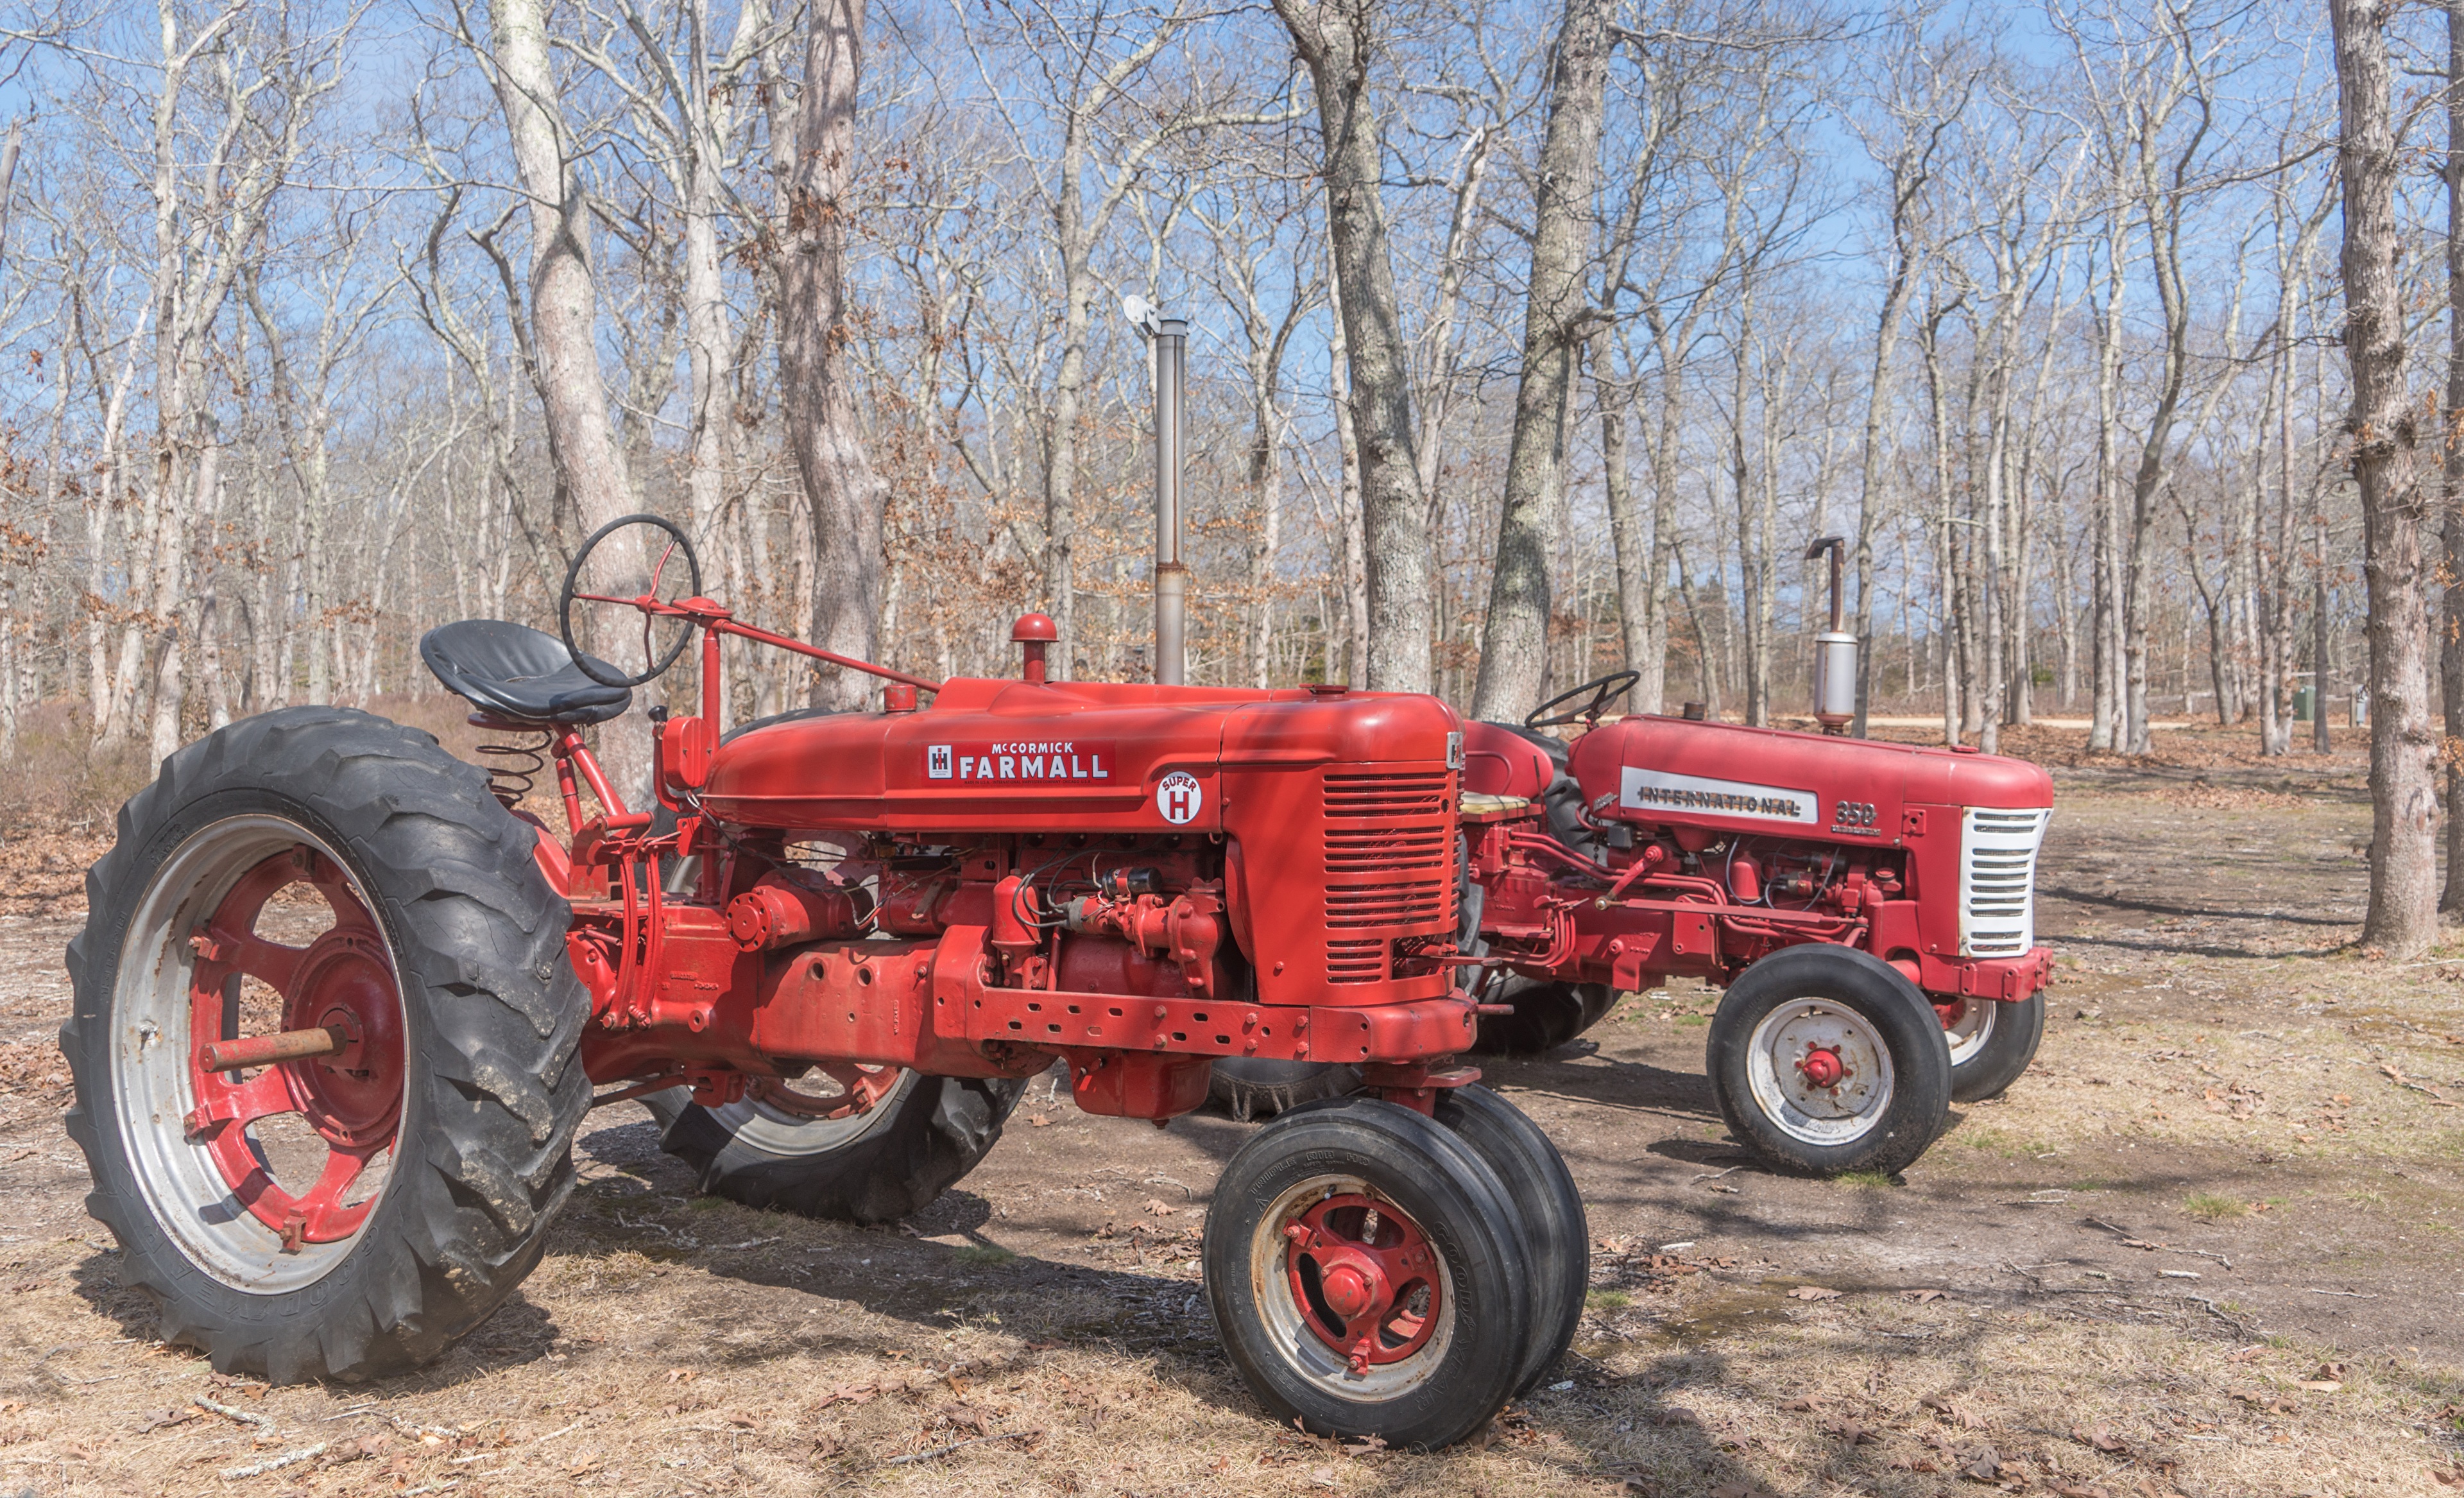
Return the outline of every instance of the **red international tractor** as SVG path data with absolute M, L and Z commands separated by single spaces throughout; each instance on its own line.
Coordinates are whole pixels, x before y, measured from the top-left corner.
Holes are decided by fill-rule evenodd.
M 76 1010 L 61 1034 L 77 1088 L 69 1124 L 95 1176 L 90 1206 L 124 1245 L 123 1280 L 161 1303 L 163 1336 L 274 1379 L 389 1375 L 431 1358 L 491 1313 L 537 1262 L 572 1180 L 571 1145 L 589 1108 L 627 1097 L 664 1100 L 668 1144 L 699 1166 L 705 1190 L 823 1216 L 872 1222 L 912 1214 L 981 1159 L 1029 1078 L 1064 1062 L 1081 1109 L 1162 1122 L 1203 1101 L 1218 1057 L 1348 1064 L 1365 1090 L 1289 1112 L 1252 1135 L 1221 1174 L 1200 1249 L 1207 1294 L 1224 1347 L 1265 1404 L 1317 1430 L 1424 1445 L 1458 1440 L 1540 1377 L 1570 1342 L 1585 1295 L 1587 1241 L 1581 1200 L 1549 1139 L 1453 1059 L 1476 1039 L 1461 936 L 1463 723 L 1435 698 L 1331 690 L 1237 691 L 1046 680 L 1047 619 L 1021 618 L 1022 677 L 928 682 L 749 628 L 706 596 L 680 532 L 674 535 L 649 590 L 619 596 L 581 592 L 587 544 L 565 585 L 562 637 L 486 620 L 432 630 L 422 654 L 485 727 L 510 735 L 483 770 L 377 716 L 316 706 L 239 721 L 177 753 L 120 815 L 117 845 L 89 873 L 89 923 L 69 950 Z M 889 679 L 878 712 L 789 715 L 719 736 L 722 642 L 732 635 Z M 655 719 L 655 808 L 628 804 L 583 742 L 698 636 L 701 711 Z M 638 610 L 644 669 L 630 672 L 576 648 L 575 604 Z M 1615 956 L 1540 936 L 1528 955 L 1582 981 L 1632 977 Z M 1507 868 L 1540 824 L 1482 811 L 1480 858 Z M 566 826 L 556 830 L 521 806 L 530 777 L 552 768 Z M 1616 897 L 1660 896 L 1637 876 Z
M 2052 807 L 2050 778 L 2035 764 L 1952 747 L 1916 746 L 1640 715 L 1600 723 L 1601 710 L 1635 680 L 1625 672 L 1580 687 L 1538 711 L 1522 730 L 1480 722 L 1468 725 L 1463 804 L 1468 889 L 1465 948 L 1497 965 L 1475 991 L 1514 1010 L 1484 1021 L 1484 1048 L 1537 1050 L 1564 1043 L 1602 1016 L 1614 996 L 1689 975 L 1726 988 L 1708 1031 L 1707 1068 L 1714 1096 L 1736 1137 L 1771 1163 L 1799 1172 L 1899 1171 L 1916 1159 L 1945 1127 L 1949 1103 L 1996 1096 L 2024 1071 L 2040 1042 L 2051 953 L 2033 939 L 2033 869 Z M 1587 729 L 1569 745 L 1539 730 L 1577 722 Z
M 2026 1069 L 2040 1041 L 2051 954 L 2033 939 L 2034 864 L 2052 811 L 2051 779 L 2037 765 L 1955 747 L 1912 746 L 1837 737 L 1854 716 L 1857 640 L 1840 629 L 1840 539 L 1822 538 L 1806 556 L 1832 559 L 1831 630 L 1816 636 L 1815 715 L 1825 733 L 1794 733 L 1655 716 L 1602 716 L 1639 677 L 1628 670 L 1585 683 L 1542 705 L 1521 725 L 1467 724 L 1461 819 L 1465 855 L 1460 958 L 1485 1008 L 1476 1050 L 1539 1052 L 1566 1043 L 1602 1018 L 1617 995 L 1693 976 L 1726 989 L 1709 1029 L 1706 1062 L 1714 1097 L 1736 1137 L 1769 1163 L 1793 1172 L 1902 1171 L 1945 1127 L 1950 1103 L 1995 1097 Z M 1352 1085 L 1342 1068 L 1242 1059 L 1219 1068 L 1213 1085 L 1234 1112 L 1266 1112 Z M 1581 725 L 1571 745 L 1547 730 Z

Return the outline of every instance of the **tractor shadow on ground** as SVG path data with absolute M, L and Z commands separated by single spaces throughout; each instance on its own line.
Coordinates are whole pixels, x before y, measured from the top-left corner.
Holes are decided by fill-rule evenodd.
M 1721 1121 L 1707 1076 L 1699 1071 L 1682 1071 L 1598 1054 L 1596 1044 L 1586 1037 L 1537 1056 L 1486 1055 L 1474 1058 L 1487 1085 L 1510 1096 L 1519 1090 L 1617 1110 L 1657 1114 L 1685 1122 L 1715 1123 Z
M 2274 911 L 2255 913 L 2245 909 L 2217 909 L 2130 897 L 2120 893 L 2083 890 L 2045 883 L 2038 885 L 2037 895 L 2040 900 L 2057 899 L 2089 906 L 2174 916 L 2271 924 L 2296 924 L 2330 927 L 2355 925 L 2357 917 L 2295 914 Z

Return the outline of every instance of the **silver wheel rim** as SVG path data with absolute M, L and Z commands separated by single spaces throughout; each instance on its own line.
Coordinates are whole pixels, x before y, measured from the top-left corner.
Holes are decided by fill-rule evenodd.
M 1811 1145 L 1835 1146 L 1856 1142 L 1878 1127 L 1889 1111 L 1894 1090 L 1894 1073 L 1886 1043 L 1865 1016 L 1845 1004 L 1823 999 L 1801 999 L 1781 1003 L 1763 1016 L 1749 1039 L 1747 1064 L 1750 1091 L 1760 1112 L 1790 1137 Z M 1838 1082 L 1819 1087 L 1800 1065 L 1818 1048 L 1835 1051 L 1842 1069 Z
M 1250 1239 L 1249 1268 L 1252 1296 L 1263 1322 L 1268 1347 L 1289 1369 L 1324 1392 L 1350 1402 L 1380 1402 L 1397 1398 L 1427 1381 L 1443 1362 L 1456 1326 L 1456 1292 L 1443 1253 L 1437 1253 L 1439 1311 L 1427 1340 L 1408 1357 L 1390 1363 L 1374 1363 L 1359 1375 L 1310 1328 L 1308 1312 L 1294 1297 L 1287 1269 L 1285 1225 L 1327 1197 L 1353 1194 L 1383 1201 L 1385 1196 L 1361 1177 L 1322 1174 L 1287 1188 L 1258 1219 Z
M 244 1291 L 271 1295 L 294 1291 L 326 1277 L 358 1246 L 393 1179 L 389 1163 L 371 1197 L 368 1216 L 349 1237 L 285 1249 L 280 1236 L 243 1206 L 204 1144 L 188 1140 L 184 1122 L 198 1101 L 189 1076 L 191 953 L 186 937 L 200 921 L 216 910 L 243 875 L 269 857 L 304 843 L 342 870 L 354 892 L 371 914 L 379 908 L 347 862 L 325 841 L 284 818 L 257 813 L 218 821 L 190 835 L 160 867 L 133 915 L 121 947 L 111 1002 L 110 1075 L 115 1114 L 133 1175 L 152 1219 L 191 1263 L 217 1280 Z M 388 945 L 385 955 L 401 992 L 400 966 Z
M 1983 1052 L 1993 1032 L 2000 1004 L 1995 1002 L 1971 998 L 1963 1001 L 1963 1011 L 1959 1020 L 1945 1030 L 1953 1068 L 1968 1064 Z
M 714 1119 L 726 1129 L 731 1137 L 772 1155 L 790 1157 L 825 1155 L 851 1143 L 891 1115 L 918 1083 L 919 1073 L 910 1070 L 877 1102 L 865 1112 L 838 1119 L 808 1117 L 749 1096 L 709 1111 Z

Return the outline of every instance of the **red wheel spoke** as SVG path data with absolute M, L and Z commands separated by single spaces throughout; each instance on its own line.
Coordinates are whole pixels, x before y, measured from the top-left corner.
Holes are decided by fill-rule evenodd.
M 1404 1286 L 1430 1278 L 1435 1264 L 1428 1248 L 1415 1238 L 1391 1248 L 1378 1248 L 1362 1245 L 1362 1250 L 1377 1261 L 1399 1299 Z
M 234 1137 L 251 1123 L 265 1117 L 298 1112 L 298 1107 L 280 1067 L 268 1067 L 245 1083 L 232 1083 L 222 1074 L 194 1070 L 198 1104 L 187 1119 L 188 1136 Z
M 304 1242 L 329 1242 L 347 1237 L 365 1216 L 369 1202 L 345 1205 L 341 1200 L 363 1173 L 368 1162 L 387 1147 L 384 1142 L 348 1148 L 333 1146 L 319 1179 L 296 1201 L 295 1210 L 303 1221 L 300 1234 Z
M 218 919 L 208 926 L 202 935 L 213 947 L 212 959 L 221 965 L 256 979 L 287 997 L 297 978 L 299 963 L 307 949 L 284 945 L 249 933 L 234 931 Z

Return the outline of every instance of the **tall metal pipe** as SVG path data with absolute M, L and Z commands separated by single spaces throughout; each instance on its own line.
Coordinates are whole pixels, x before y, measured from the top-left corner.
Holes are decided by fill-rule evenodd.
M 1184 367 L 1187 321 L 1166 317 L 1155 323 L 1153 339 L 1155 452 L 1155 679 L 1160 684 L 1184 684 L 1187 570 L 1180 561 L 1183 459 Z

